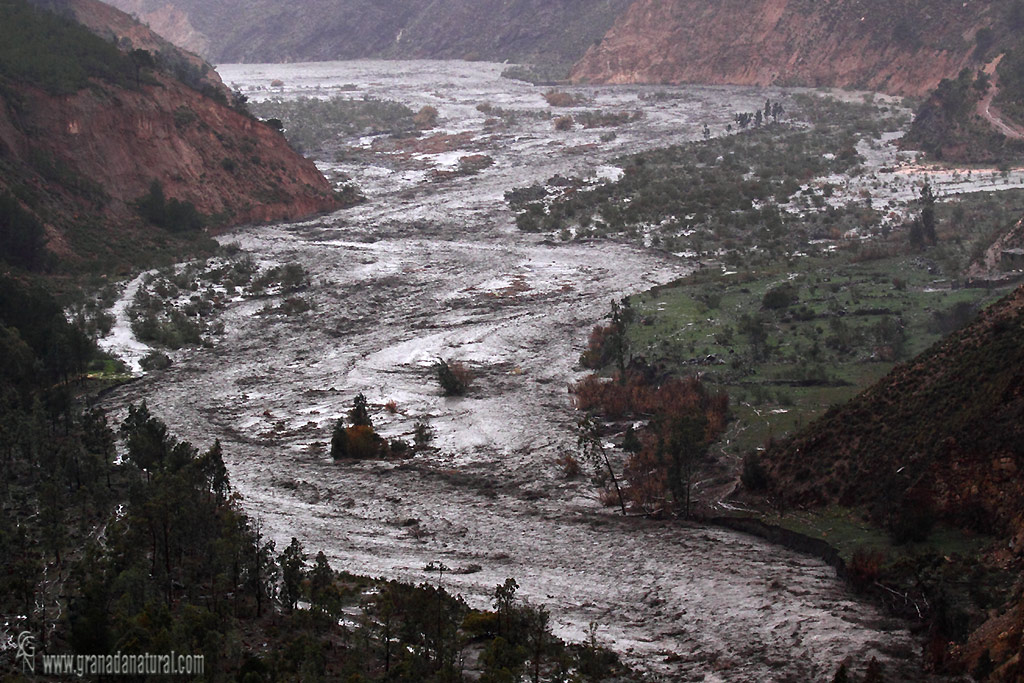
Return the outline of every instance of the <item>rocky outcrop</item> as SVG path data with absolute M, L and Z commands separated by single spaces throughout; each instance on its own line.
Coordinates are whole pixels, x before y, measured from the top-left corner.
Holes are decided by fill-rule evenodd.
M 836 0 L 829 2 L 802 0 L 637 0 L 599 43 L 591 47 L 571 73 L 576 82 L 607 83 L 634 83 L 834 86 L 866 89 L 904 95 L 925 95 L 942 79 L 957 75 L 963 67 L 975 65 L 977 31 L 997 21 L 990 2 L 931 2 L 912 0 L 884 3 L 874 0 Z

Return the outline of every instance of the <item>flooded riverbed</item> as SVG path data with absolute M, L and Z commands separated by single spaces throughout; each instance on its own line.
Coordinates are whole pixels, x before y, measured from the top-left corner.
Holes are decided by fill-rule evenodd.
M 295 535 L 310 553 L 323 549 L 336 569 L 415 582 L 437 579 L 423 568 L 432 561 L 452 567 L 443 582 L 476 606 L 486 606 L 495 585 L 515 576 L 523 598 L 549 606 L 558 635 L 579 641 L 594 623 L 598 637 L 635 666 L 665 680 L 823 680 L 848 656 L 861 666 L 874 655 L 907 678 L 916 668 L 917 645 L 901 626 L 851 596 L 825 564 L 739 534 L 678 524 L 621 519 L 602 507 L 587 481 L 566 479 L 555 459 L 575 446 L 574 419 L 567 392 L 590 327 L 607 313 L 610 300 L 679 278 L 696 266 L 680 258 L 618 242 L 564 243 L 516 231 L 503 192 L 562 174 L 607 176 L 617 155 L 699 137 L 704 123 L 721 132 L 737 112 L 786 95 L 781 91 L 711 88 L 579 88 L 593 109 L 640 110 L 645 115 L 602 140 L 600 130 L 556 131 L 547 118 L 523 116 L 514 127 L 495 129 L 477 108 L 481 101 L 525 111 L 547 111 L 542 89 L 500 78 L 501 64 L 355 62 L 317 65 L 249 65 L 220 67 L 223 78 L 255 97 L 354 93 L 437 107 L 443 134 L 465 134 L 456 152 L 382 150 L 373 137 L 350 141 L 362 154 L 319 162 L 326 175 L 350 175 L 368 196 L 366 204 L 318 220 L 240 230 L 221 239 L 237 243 L 262 264 L 301 263 L 310 274 L 309 311 L 290 315 L 267 311 L 267 300 L 237 300 L 220 315 L 225 329 L 212 348 L 178 352 L 173 366 L 115 391 L 107 400 L 115 412 L 141 399 L 180 436 L 202 447 L 220 438 L 234 485 L 250 515 L 261 517 L 280 549 Z M 375 428 L 388 438 L 410 438 L 415 422 L 428 421 L 436 432 L 435 451 L 394 462 L 332 462 L 328 454 L 331 428 L 360 391 L 369 398 Z M 466 397 L 444 398 L 430 366 L 441 357 L 465 362 L 477 377 Z M 438 175 L 462 155 L 484 153 L 495 162 L 476 175 Z M 285 84 L 268 90 L 272 78 Z

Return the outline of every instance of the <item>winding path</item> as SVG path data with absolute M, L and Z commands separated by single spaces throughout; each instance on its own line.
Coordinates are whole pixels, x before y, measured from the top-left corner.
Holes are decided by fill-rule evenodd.
M 1008 138 L 1018 140 L 1024 139 L 1024 127 L 1006 118 L 999 109 L 991 104 L 999 91 L 999 84 L 997 67 L 1005 55 L 1001 54 L 984 67 L 983 71 L 990 77 L 990 86 L 978 104 L 976 110 L 979 115 L 986 120 L 998 131 Z

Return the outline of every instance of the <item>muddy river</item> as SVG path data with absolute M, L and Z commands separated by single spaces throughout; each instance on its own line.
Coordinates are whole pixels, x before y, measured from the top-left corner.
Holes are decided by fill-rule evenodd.
M 296 536 L 310 553 L 323 549 L 336 569 L 415 582 L 437 579 L 424 565 L 439 561 L 453 569 L 442 580 L 476 606 L 488 605 L 494 585 L 515 576 L 523 598 L 549 606 L 558 636 L 580 641 L 592 623 L 599 639 L 656 680 L 756 681 L 829 679 L 846 656 L 862 667 L 873 655 L 910 678 L 919 646 L 900 624 L 852 597 L 825 564 L 737 533 L 672 523 L 622 519 L 601 506 L 586 480 L 566 480 L 555 458 L 576 443 L 566 385 L 579 376 L 576 364 L 590 327 L 607 312 L 610 300 L 678 278 L 695 266 L 683 258 L 616 242 L 567 243 L 518 232 L 502 196 L 506 190 L 564 174 L 614 177 L 616 155 L 699 137 L 704 122 L 717 134 L 740 112 L 786 96 L 782 91 L 712 88 L 579 88 L 590 109 L 643 111 L 643 118 L 617 129 L 614 141 L 600 129 L 557 132 L 549 119 L 523 115 L 515 125 L 496 129 L 476 107 L 482 102 L 526 112 L 548 110 L 541 88 L 500 78 L 501 64 L 355 62 L 351 63 L 222 66 L 222 78 L 256 99 L 269 96 L 376 96 L 439 109 L 441 132 L 462 135 L 463 150 L 376 152 L 372 136 L 349 141 L 364 153 L 318 162 L 328 177 L 352 176 L 368 197 L 366 204 L 312 221 L 242 229 L 221 239 L 244 247 L 262 264 L 301 262 L 310 273 L 309 312 L 293 315 L 261 313 L 267 300 L 236 301 L 220 315 L 225 330 L 212 348 L 176 352 L 173 366 L 117 390 L 107 400 L 115 413 L 140 398 L 179 435 L 201 446 L 222 440 L 233 483 L 250 515 L 260 517 L 281 548 Z M 384 436 L 410 439 L 415 422 L 428 421 L 436 431 L 435 451 L 395 462 L 333 462 L 328 455 L 331 427 L 360 391 L 369 398 L 374 425 Z M 430 367 L 438 357 L 461 360 L 477 377 L 466 397 L 444 398 Z M 468 154 L 488 154 L 494 164 L 473 176 L 445 176 Z M 133 347 L 122 318 L 110 344 Z

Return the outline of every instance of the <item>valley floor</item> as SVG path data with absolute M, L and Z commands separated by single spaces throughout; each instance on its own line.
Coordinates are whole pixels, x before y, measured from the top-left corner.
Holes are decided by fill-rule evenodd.
M 424 565 L 440 561 L 452 569 L 443 582 L 478 607 L 488 603 L 494 585 L 515 576 L 522 596 L 550 607 L 558 636 L 582 641 L 593 623 L 598 638 L 653 678 L 677 680 L 823 680 L 848 656 L 860 667 L 875 656 L 903 680 L 917 676 L 920 645 L 903 626 L 853 597 L 825 564 L 737 533 L 686 525 L 620 518 L 601 507 L 588 481 L 566 479 L 555 459 L 575 447 L 575 419 L 567 392 L 588 332 L 614 299 L 680 278 L 696 266 L 685 258 L 618 242 L 558 242 L 516 231 L 503 192 L 562 174 L 607 174 L 616 155 L 698 138 L 704 122 L 717 134 L 740 112 L 786 92 L 717 88 L 578 88 L 593 108 L 641 110 L 643 118 L 620 129 L 613 141 L 600 141 L 600 130 L 555 131 L 549 119 L 523 116 L 515 128 L 490 128 L 476 105 L 486 102 L 527 112 L 549 110 L 538 88 L 499 78 L 500 64 L 354 62 L 317 65 L 221 66 L 223 79 L 257 98 L 277 93 L 268 83 L 278 77 L 282 97 L 352 92 L 438 108 L 446 134 L 471 133 L 462 148 L 440 152 L 378 152 L 383 139 L 365 138 L 354 156 L 319 162 L 326 175 L 350 175 L 367 195 L 366 204 L 319 220 L 241 230 L 220 239 L 237 243 L 263 265 L 301 263 L 312 283 L 301 295 L 311 310 L 291 315 L 268 310 L 267 299 L 238 300 L 219 315 L 225 329 L 211 348 L 176 352 L 173 366 L 118 389 L 105 400 L 117 416 L 141 398 L 173 431 L 204 447 L 218 437 L 247 514 L 261 518 L 282 549 L 294 535 L 312 552 L 322 548 L 336 568 L 419 583 L 436 577 Z M 438 434 L 432 452 L 390 462 L 332 462 L 328 454 L 331 429 L 361 391 L 370 401 L 375 428 L 386 437 L 411 439 L 414 423 L 427 420 Z M 443 398 L 430 367 L 440 357 L 466 362 L 477 378 L 467 397 Z M 438 176 L 468 154 L 487 154 L 495 163 L 476 175 Z M 906 188 L 891 190 L 894 211 L 918 177 L 892 169 L 906 177 Z M 889 146 L 877 150 L 878 166 L 903 158 Z

